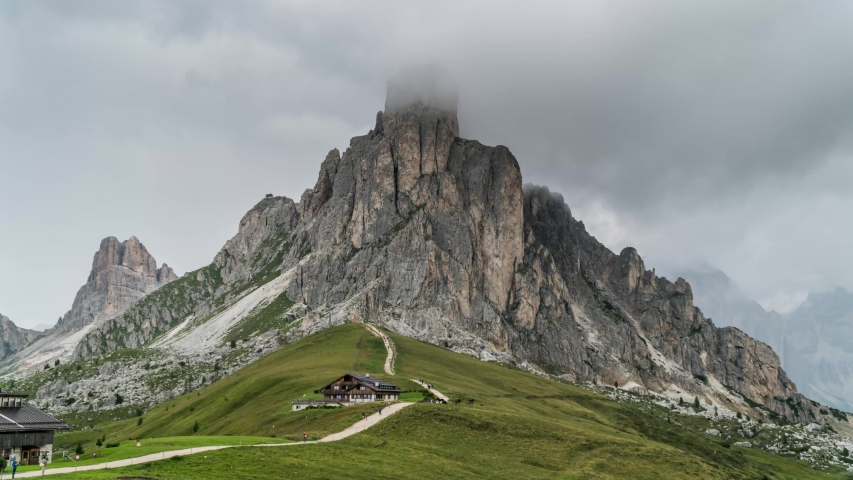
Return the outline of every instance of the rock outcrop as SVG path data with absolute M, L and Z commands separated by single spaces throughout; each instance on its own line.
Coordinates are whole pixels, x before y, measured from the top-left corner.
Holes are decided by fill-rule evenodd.
M 122 313 L 143 297 L 178 277 L 165 262 L 159 269 L 154 258 L 135 236 L 121 243 L 114 237 L 107 237 L 101 241 L 99 250 L 95 253 L 91 271 L 86 283 L 78 291 L 70 311 L 60 318 L 55 327 L 49 330 L 48 334 L 64 333 L 78 330 L 87 325 Z
M 183 321 L 179 329 L 201 328 L 211 312 L 283 273 L 285 294 L 306 313 L 285 333 L 288 341 L 342 322 L 378 322 L 396 332 L 489 360 L 509 361 L 530 369 L 572 379 L 637 384 L 661 391 L 684 391 L 742 410 L 761 403 L 766 414 L 802 423 L 820 415 L 816 406 L 797 393 L 771 348 L 734 328 L 719 329 L 694 306 L 690 285 L 682 279 L 672 282 L 648 270 L 633 247 L 616 255 L 588 234 L 560 197 L 541 187 L 523 187 L 519 165 L 506 146 L 491 147 L 459 137 L 455 97 L 442 92 L 437 83 L 424 77 L 417 90 L 391 83 L 385 110 L 377 115 L 375 127 L 366 135 L 353 138 L 344 154 L 332 149 L 322 164 L 316 186 L 303 194 L 299 203 L 280 197 L 265 198 L 242 219 L 237 235 L 226 243 L 211 265 L 168 286 L 91 332 L 74 353 L 81 358 L 148 343 Z
M 0 314 L 0 360 L 23 349 L 32 343 L 43 335 L 43 333 L 32 330 L 19 327 L 6 316 Z

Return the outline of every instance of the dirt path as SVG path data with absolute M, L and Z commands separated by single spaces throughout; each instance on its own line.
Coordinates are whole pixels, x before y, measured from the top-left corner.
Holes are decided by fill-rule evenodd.
M 385 360 L 384 369 L 385 373 L 389 375 L 395 376 L 394 367 L 394 362 L 396 355 L 396 349 L 392 340 L 373 325 L 365 324 L 368 330 L 376 336 L 383 340 L 387 353 L 386 362 Z
M 180 456 L 237 447 L 238 446 L 207 446 L 149 454 L 138 457 L 97 464 L 74 467 L 47 468 L 46 475 L 52 475 L 120 467 L 162 460 L 176 456 Z M 379 423 L 382 419 L 387 418 L 413 403 L 394 403 L 389 407 L 383 409 L 382 415 L 377 413 L 357 422 L 341 432 L 329 435 L 319 440 L 303 442 L 295 442 L 279 444 L 265 444 L 251 445 L 246 447 L 277 447 L 303 445 L 338 441 L 363 431 Z M 27 478 L 41 476 L 41 471 L 17 472 L 14 478 Z
M 446 401 L 449 402 L 449 398 L 444 394 L 440 392 L 434 388 L 428 390 L 437 397 Z M 427 383 L 424 383 L 416 379 L 410 379 L 413 381 L 418 384 L 419 384 L 424 387 L 427 388 Z

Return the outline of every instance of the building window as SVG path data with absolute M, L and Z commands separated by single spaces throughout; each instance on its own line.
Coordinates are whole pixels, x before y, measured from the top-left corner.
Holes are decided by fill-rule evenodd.
M 340 387 L 337 385 L 336 385 L 332 388 L 335 390 L 339 390 Z
M 8 407 L 9 405 L 9 397 L 3 397 L 3 401 L 2 406 L 4 407 Z
M 20 407 L 22 402 L 22 400 L 20 397 L 15 399 L 15 405 L 16 407 Z
M 366 388 L 363 386 L 359 386 L 359 390 L 363 390 Z

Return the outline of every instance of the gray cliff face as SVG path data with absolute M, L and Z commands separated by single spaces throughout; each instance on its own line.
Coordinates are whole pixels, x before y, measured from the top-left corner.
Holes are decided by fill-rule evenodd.
M 6 316 L 0 314 L 0 360 L 23 349 L 42 336 L 44 333 L 19 327 Z
M 679 273 L 692 285 L 695 303 L 707 317 L 713 319 L 717 325 L 735 327 L 751 336 L 768 344 L 781 358 L 783 367 L 787 368 L 784 347 L 784 319 L 778 313 L 765 311 L 756 301 L 748 298 L 724 272 L 708 267 L 688 270 Z M 796 377 L 791 376 L 799 384 Z
M 616 255 L 589 235 L 563 202 L 543 188 L 523 188 L 520 169 L 510 150 L 460 138 L 454 97 L 430 91 L 417 95 L 391 84 L 385 112 L 378 113 L 375 128 L 364 136 L 353 138 L 346 152 L 331 151 L 323 162 L 316 185 L 302 195 L 299 203 L 278 196 L 264 199 L 241 219 L 238 233 L 226 243 L 212 264 L 162 288 L 126 312 L 92 330 L 74 353 L 81 358 L 148 343 L 185 319 L 200 327 L 213 311 L 284 272 L 291 279 L 284 290 L 304 313 L 285 335 L 285 342 L 344 322 L 377 322 L 397 332 L 489 360 L 502 360 L 569 378 L 625 383 L 631 381 L 659 390 L 676 389 L 713 398 L 741 409 L 748 408 L 741 396 L 765 405 L 775 414 L 799 422 L 813 419 L 818 409 L 796 392 L 771 348 L 733 328 L 718 329 L 694 306 L 690 285 L 681 278 L 674 283 L 646 269 L 636 250 L 629 248 Z
M 121 243 L 114 237 L 107 237 L 101 241 L 100 247 L 94 256 L 92 268 L 86 283 L 78 291 L 70 311 L 65 314 L 52 329 L 48 330 L 47 334 L 62 333 L 78 330 L 91 323 L 115 316 L 122 313 L 143 297 L 178 277 L 165 262 L 159 269 L 155 260 L 135 236 Z
M 805 395 L 829 406 L 853 412 L 853 352 L 851 335 L 853 322 L 853 295 L 840 288 L 830 292 L 811 293 L 805 302 L 793 312 L 784 316 L 774 312 L 767 312 L 756 302 L 747 298 L 722 271 L 692 270 L 683 273 L 693 286 L 697 305 L 716 322 L 736 327 L 753 337 L 767 343 L 779 354 L 783 366 L 791 379 Z

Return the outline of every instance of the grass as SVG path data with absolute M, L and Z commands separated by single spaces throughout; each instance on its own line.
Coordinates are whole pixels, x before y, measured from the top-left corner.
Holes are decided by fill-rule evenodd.
M 360 326 L 350 326 L 313 335 L 267 356 L 227 377 L 208 385 L 199 391 L 181 396 L 154 407 L 143 415 L 143 425 L 137 426 L 137 417 L 98 425 L 94 429 L 58 435 L 56 443 L 75 444 L 82 441 L 87 451 L 91 451 L 97 438 L 106 433 L 108 442 L 140 437 L 192 435 L 195 422 L 199 424 L 197 435 L 244 435 L 296 439 L 301 439 L 304 431 L 313 439 L 339 431 L 361 418 L 362 411 L 371 413 L 379 407 L 370 404 L 336 409 L 314 409 L 298 412 L 290 412 L 290 402 L 300 399 L 318 398 L 314 391 L 347 372 L 369 373 L 382 378 L 385 350 L 382 341 Z M 409 381 L 400 384 L 404 389 L 415 389 Z
M 646 478 L 789 479 L 846 478 L 840 468 L 826 472 L 812 470 L 809 464 L 756 450 L 723 445 L 720 439 L 697 432 L 699 420 L 680 416 L 671 421 L 668 409 L 646 410 L 629 403 L 622 404 L 570 384 L 558 382 L 455 353 L 393 334 L 398 350 L 395 381 L 404 390 L 420 390 L 405 378 L 421 378 L 452 398 L 474 399 L 474 406 L 414 404 L 368 430 L 339 442 L 297 446 L 235 449 L 107 471 L 94 471 L 68 476 L 75 479 L 113 479 L 121 475 L 166 479 L 236 478 L 332 478 L 358 464 L 360 475 L 375 479 L 404 477 L 573 479 Z M 155 409 L 141 429 L 181 431 L 197 417 L 204 426 L 204 433 L 264 434 L 274 425 L 278 437 L 305 429 L 316 434 L 342 429 L 370 405 L 291 413 L 285 407 L 286 402 L 302 393 L 310 393 L 346 370 L 380 372 L 384 353 L 381 342 L 357 325 L 346 325 L 321 332 L 282 349 L 200 392 L 171 401 L 169 411 Z M 103 427 L 123 432 L 137 427 L 120 423 Z M 224 406 L 223 395 L 241 404 Z
M 141 447 L 136 447 L 135 439 L 127 439 L 114 448 L 86 449 L 80 460 L 76 463 L 72 460 L 62 458 L 62 450 L 68 451 L 69 457 L 73 458 L 75 454 L 74 448 L 76 444 L 66 445 L 61 448 L 57 445 L 54 449 L 54 460 L 47 468 L 62 468 L 76 465 L 80 466 L 104 463 L 167 451 L 207 446 L 226 445 L 243 445 L 281 443 L 286 443 L 282 439 L 266 437 L 234 436 L 182 436 L 180 437 L 152 438 L 141 439 Z M 18 467 L 18 471 L 40 470 L 38 465 Z M 66 435 L 66 442 L 74 437 L 74 433 Z M 92 452 L 98 452 L 98 457 L 92 457 Z

